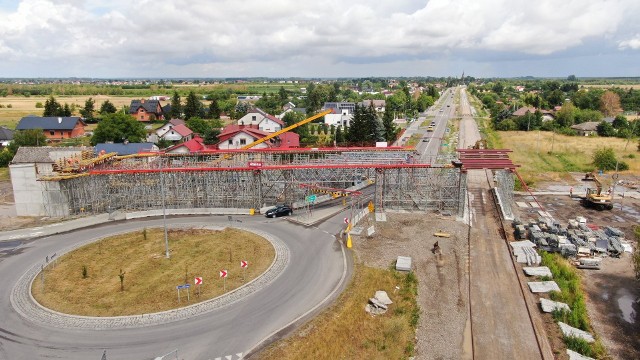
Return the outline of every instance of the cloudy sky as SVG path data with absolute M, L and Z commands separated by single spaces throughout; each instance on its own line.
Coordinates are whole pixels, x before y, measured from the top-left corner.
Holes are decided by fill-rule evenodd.
M 476 77 L 551 76 L 640 76 L 640 0 L 314 0 L 0 0 L 0 77 L 256 77 L 458 76 L 463 72 Z

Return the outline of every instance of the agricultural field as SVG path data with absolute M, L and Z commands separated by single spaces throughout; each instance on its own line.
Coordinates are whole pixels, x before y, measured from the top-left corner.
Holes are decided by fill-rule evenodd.
M 44 104 L 49 97 L 47 96 L 31 96 L 27 97 L 21 96 L 9 96 L 0 98 L 0 126 L 5 126 L 11 129 L 15 129 L 15 127 L 21 118 L 28 115 L 34 115 L 41 116 L 43 112 L 44 108 L 35 108 L 38 102 Z M 105 100 L 109 100 L 119 109 L 124 106 L 128 107 L 133 99 L 140 99 L 146 97 L 127 97 L 100 95 L 94 96 L 85 95 L 87 96 L 55 96 L 56 100 L 63 105 L 66 103 L 73 107 L 74 104 L 76 108 L 73 115 L 79 117 L 79 111 L 84 105 L 86 100 L 90 97 L 95 101 L 94 109 L 99 110 L 101 105 Z
M 640 153 L 637 149 L 637 139 L 629 140 L 617 138 L 568 136 L 544 132 L 507 131 L 509 132 L 498 132 L 493 144 L 493 148 L 505 148 L 514 150 L 510 156 L 514 162 L 522 167 L 518 170 L 529 185 L 542 181 L 557 181 L 569 176 L 569 172 L 588 172 L 594 170 L 592 162 L 594 152 L 598 149 L 609 147 L 613 148 L 619 159 L 629 164 L 630 170 L 621 173 L 629 175 L 640 175 Z

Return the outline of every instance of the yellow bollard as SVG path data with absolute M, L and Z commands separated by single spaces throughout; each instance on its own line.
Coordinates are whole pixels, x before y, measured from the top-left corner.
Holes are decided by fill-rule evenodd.
M 251 208 L 249 211 L 250 216 L 251 215 L 255 215 L 255 209 Z
M 374 205 L 372 201 L 370 201 L 368 205 L 368 209 L 370 213 L 373 213 L 375 209 Z
M 346 200 L 347 199 L 343 198 L 342 205 L 345 206 L 346 206 Z
M 350 234 L 348 234 L 347 237 L 347 248 L 352 248 L 352 240 Z

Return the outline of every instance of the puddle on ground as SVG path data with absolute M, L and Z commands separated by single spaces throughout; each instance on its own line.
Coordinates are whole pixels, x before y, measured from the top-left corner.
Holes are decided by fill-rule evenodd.
M 621 309 L 623 319 L 630 324 L 634 324 L 636 315 L 635 310 L 632 308 L 635 301 L 634 297 L 627 289 L 623 288 L 617 291 L 617 295 L 619 296 L 617 300 L 620 311 Z

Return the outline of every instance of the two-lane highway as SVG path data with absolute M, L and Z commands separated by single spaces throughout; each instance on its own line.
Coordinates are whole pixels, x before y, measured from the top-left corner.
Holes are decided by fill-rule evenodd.
M 114 330 L 83 330 L 37 324 L 19 315 L 12 306 L 9 296 L 19 277 L 35 264 L 41 263 L 48 256 L 90 238 L 162 225 L 161 219 L 157 219 L 112 223 L 30 241 L 18 250 L 3 256 L 0 261 L 0 288 L 4 289 L 0 297 L 0 359 L 99 359 L 105 349 L 109 359 L 151 359 L 177 349 L 181 358 L 190 359 L 240 358 L 265 339 L 334 297 L 350 273 L 342 247 L 331 234 L 340 231 L 338 226 L 334 232 L 292 224 L 282 219 L 266 219 L 262 217 L 236 217 L 243 222 L 229 223 L 226 216 L 199 216 L 167 219 L 168 224 L 202 226 L 227 226 L 236 224 L 246 228 L 258 229 L 282 240 L 289 251 L 289 260 L 283 272 L 267 286 L 227 306 L 189 319 L 155 326 Z M 166 284 L 172 288 L 176 284 Z

